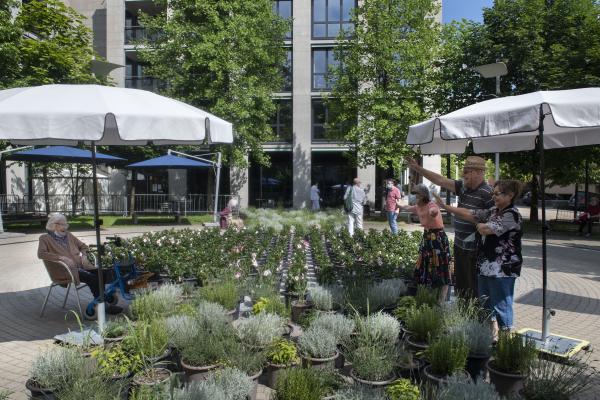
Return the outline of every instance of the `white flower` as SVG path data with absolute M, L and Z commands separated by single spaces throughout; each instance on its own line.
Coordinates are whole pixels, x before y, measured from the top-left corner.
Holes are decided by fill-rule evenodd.
M 267 269 L 267 271 L 266 269 L 263 273 L 263 277 L 264 276 L 266 277 L 271 275 L 271 271 Z

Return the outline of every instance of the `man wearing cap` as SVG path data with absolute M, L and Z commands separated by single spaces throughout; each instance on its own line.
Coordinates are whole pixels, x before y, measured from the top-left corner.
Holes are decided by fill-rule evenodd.
M 448 190 L 456 193 L 458 198 L 458 207 L 470 209 L 488 209 L 495 205 L 492 199 L 492 187 L 485 182 L 485 176 L 486 164 L 483 158 L 476 156 L 468 156 L 465 162 L 462 173 L 463 180 L 452 180 L 422 167 L 414 159 L 406 158 L 409 167 L 432 182 Z M 466 298 L 470 297 L 474 298 L 478 297 L 477 282 L 477 269 L 476 265 L 477 257 L 478 234 L 475 225 L 455 216 L 454 221 L 455 236 L 454 243 L 455 277 L 455 284 L 458 294 Z

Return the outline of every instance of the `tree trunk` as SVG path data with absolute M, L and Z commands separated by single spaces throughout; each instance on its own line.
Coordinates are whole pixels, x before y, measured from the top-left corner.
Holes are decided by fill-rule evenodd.
M 48 215 L 51 213 L 50 206 L 49 192 L 48 183 L 48 169 L 46 166 L 42 168 L 43 180 L 44 198 L 46 215 Z
M 535 223 L 539 222 L 538 215 L 538 205 L 539 191 L 538 180 L 537 175 L 533 174 L 531 182 L 531 196 L 530 217 L 530 221 Z

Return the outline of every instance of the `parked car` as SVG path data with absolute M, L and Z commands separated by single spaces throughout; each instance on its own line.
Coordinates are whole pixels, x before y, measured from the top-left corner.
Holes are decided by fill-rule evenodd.
M 556 205 L 556 203 L 561 201 L 561 196 L 562 195 L 546 193 L 545 198 L 546 202 L 550 202 L 552 205 Z M 531 206 L 531 191 L 527 191 L 523 196 L 521 200 L 525 206 Z M 542 194 L 538 193 L 538 205 L 542 204 L 541 203 L 541 195 Z M 562 200 L 563 204 L 565 200 Z
M 585 192 L 583 191 L 578 191 L 577 194 L 577 210 L 583 210 L 585 207 Z M 575 194 L 573 194 L 568 201 L 568 204 L 569 208 L 573 209 L 575 205 Z M 592 197 L 596 197 L 600 199 L 600 194 L 591 192 L 588 192 L 588 202 Z

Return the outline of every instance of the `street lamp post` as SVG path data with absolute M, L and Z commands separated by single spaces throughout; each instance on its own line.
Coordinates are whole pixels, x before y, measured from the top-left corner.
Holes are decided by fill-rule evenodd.
M 481 65 L 473 68 L 473 70 L 480 74 L 484 78 L 496 78 L 496 96 L 499 97 L 500 95 L 500 77 L 506 75 L 508 71 L 505 63 L 503 62 L 490 63 L 492 64 Z M 499 180 L 500 176 L 499 171 L 499 153 L 495 153 L 495 181 Z

